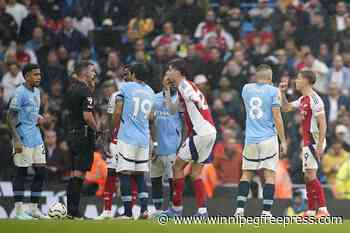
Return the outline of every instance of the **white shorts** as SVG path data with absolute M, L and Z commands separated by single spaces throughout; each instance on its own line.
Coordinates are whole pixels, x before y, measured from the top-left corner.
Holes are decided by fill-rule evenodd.
M 43 144 L 33 147 L 25 147 L 24 145 L 22 153 L 18 153 L 14 154 L 14 158 L 13 156 L 15 166 L 20 167 L 29 167 L 33 165 L 34 164 L 46 164 L 46 153 L 44 144 Z
M 107 157 L 106 161 L 107 165 L 108 168 L 111 169 L 117 169 L 117 144 L 111 143 L 109 145 L 109 150 L 111 154 L 112 157 L 110 158 Z
M 316 157 L 315 151 L 316 149 L 316 145 L 312 145 L 308 146 L 304 146 L 302 149 L 302 157 L 303 166 L 302 168 L 304 173 L 306 169 L 312 169 L 317 170 L 319 166 L 319 162 L 317 158 Z
M 133 171 L 148 172 L 149 170 L 149 147 L 144 147 L 133 145 L 128 144 L 120 140 L 118 140 L 117 147 L 117 172 L 126 171 Z
M 157 156 L 156 159 L 151 161 L 150 176 L 151 178 L 162 177 L 166 179 L 173 178 L 173 171 L 172 167 L 175 161 L 176 157 L 176 156 L 174 153 L 173 155 L 161 156 Z
M 253 170 L 266 169 L 276 171 L 278 163 L 279 157 L 279 145 L 277 135 L 270 138 L 257 144 L 247 144 L 244 146 L 243 155 L 242 170 Z
M 179 150 L 178 155 L 179 158 L 185 161 L 193 161 L 197 163 L 207 163 L 209 159 L 216 140 L 216 134 L 212 134 L 203 136 L 195 135 L 187 138 Z

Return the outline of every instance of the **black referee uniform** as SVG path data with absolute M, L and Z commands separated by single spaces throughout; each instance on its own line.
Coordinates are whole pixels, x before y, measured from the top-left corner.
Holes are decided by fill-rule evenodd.
M 85 174 L 85 172 L 90 170 L 92 166 L 95 141 L 95 132 L 87 124 L 84 119 L 83 114 L 85 112 L 92 112 L 94 108 L 94 102 L 91 90 L 89 88 L 85 83 L 75 79 L 67 91 L 66 98 L 66 104 L 69 112 L 68 119 L 68 130 L 67 141 L 70 149 L 71 161 L 71 171 L 79 171 Z M 72 176 L 67 188 L 67 199 L 68 215 L 72 217 L 81 217 L 79 212 L 80 192 L 84 177 L 73 177 Z

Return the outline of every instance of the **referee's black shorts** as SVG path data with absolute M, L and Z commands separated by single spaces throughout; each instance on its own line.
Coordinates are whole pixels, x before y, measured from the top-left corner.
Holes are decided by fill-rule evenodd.
M 95 138 L 93 135 L 86 136 L 74 135 L 69 135 L 68 141 L 68 145 L 70 149 L 71 161 L 71 171 L 81 171 L 83 172 L 90 171 L 93 163 Z

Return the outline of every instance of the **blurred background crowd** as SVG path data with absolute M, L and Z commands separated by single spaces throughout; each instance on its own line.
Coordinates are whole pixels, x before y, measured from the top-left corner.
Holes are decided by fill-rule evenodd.
M 144 63 L 147 67 L 151 87 L 157 92 L 161 90 L 161 80 L 168 61 L 177 57 L 185 58 L 191 68 L 189 79 L 194 81 L 206 96 L 211 107 L 219 135 L 213 154 L 214 158 L 212 165 L 207 166 L 203 174 L 209 194 L 217 186 L 234 186 L 239 182 L 242 150 L 244 139 L 244 109 L 240 95 L 243 85 L 254 80 L 255 66 L 264 63 L 271 65 L 274 71 L 273 82 L 277 85 L 282 80 L 289 80 L 288 99 L 293 100 L 299 96 L 293 84 L 297 72 L 304 68 L 313 70 L 318 75 L 315 88 L 324 100 L 328 124 L 327 148 L 322 160 L 319 174 L 330 196 L 343 199 L 350 199 L 350 44 L 350 1 L 316 0 L 110 0 L 0 0 L 0 180 L 10 180 L 13 172 L 10 132 L 5 123 L 5 116 L 9 101 L 16 87 L 24 81 L 21 71 L 23 65 L 30 62 L 40 64 L 42 74 L 42 112 L 51 120 L 45 126 L 43 131 L 47 148 L 49 182 L 64 182 L 69 164 L 69 149 L 65 140 L 67 111 L 64 104 L 65 91 L 70 83 L 75 64 L 80 61 L 90 61 L 96 65 L 98 76 L 96 114 L 98 122 L 105 122 L 108 97 L 118 88 L 120 67 L 126 64 Z M 280 159 L 276 181 L 276 196 L 282 198 L 291 198 L 293 188 L 303 183 L 300 154 L 301 139 L 300 114 L 289 113 L 284 116 L 289 145 L 288 156 Z M 255 185 L 260 186 L 261 180 L 257 173 Z

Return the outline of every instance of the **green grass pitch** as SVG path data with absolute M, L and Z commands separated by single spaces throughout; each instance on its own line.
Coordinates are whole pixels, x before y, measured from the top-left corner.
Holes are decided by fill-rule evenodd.
M 350 226 L 350 220 L 346 220 L 343 224 L 335 225 L 295 225 L 297 224 L 287 225 L 284 229 L 283 225 L 263 225 L 258 227 L 251 225 L 240 226 L 235 224 L 229 225 L 210 225 L 202 224 L 198 225 L 194 224 L 190 225 L 178 225 L 172 224 L 160 225 L 152 220 L 134 221 L 119 220 L 99 221 L 94 221 L 88 220 L 84 221 L 74 220 L 76 221 L 66 220 L 26 221 L 6 220 L 0 220 L 0 233 L 93 233 L 145 233 L 184 233 L 188 232 L 193 233 L 223 233 L 227 232 L 234 233 L 238 233 L 242 232 L 249 233 L 254 232 L 258 233 L 263 232 L 273 233 L 275 232 L 298 233 L 314 233 L 329 232 L 333 233 L 344 232 L 349 232 Z

